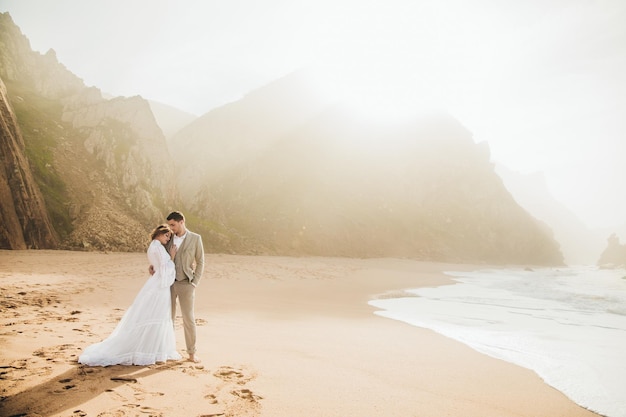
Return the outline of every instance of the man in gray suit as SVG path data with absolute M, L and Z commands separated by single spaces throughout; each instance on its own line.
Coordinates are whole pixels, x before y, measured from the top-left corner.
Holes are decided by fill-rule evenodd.
M 182 315 L 187 353 L 190 361 L 197 362 L 196 353 L 196 326 L 194 312 L 195 289 L 201 279 L 204 267 L 204 253 L 201 235 L 190 231 L 186 228 L 184 215 L 178 211 L 174 211 L 167 216 L 167 222 L 174 235 L 169 244 L 177 245 L 177 251 L 174 260 L 176 275 L 175 280 L 171 287 L 172 313 L 173 322 L 176 314 L 176 299 L 178 298 Z

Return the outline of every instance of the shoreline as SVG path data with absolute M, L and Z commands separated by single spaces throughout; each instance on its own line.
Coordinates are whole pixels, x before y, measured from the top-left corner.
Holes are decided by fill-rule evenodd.
M 448 415 L 468 417 L 543 416 L 589 417 L 598 415 L 579 406 L 541 380 L 534 372 L 476 352 L 467 346 L 432 331 L 378 316 L 368 302 L 375 297 L 390 297 L 410 288 L 447 285 L 455 282 L 442 271 L 476 270 L 485 265 L 446 264 L 394 259 L 302 258 L 206 254 L 205 273 L 195 295 L 200 365 L 182 361 L 148 366 L 117 366 L 90 369 L 75 362 L 83 347 L 107 337 L 148 276 L 146 254 L 54 251 L 38 251 L 0 251 L 0 285 L 3 295 L 0 363 L 3 367 L 0 413 L 57 416 L 160 415 L 291 416 L 421 416 Z M 184 355 L 181 317 L 175 322 L 178 351 Z

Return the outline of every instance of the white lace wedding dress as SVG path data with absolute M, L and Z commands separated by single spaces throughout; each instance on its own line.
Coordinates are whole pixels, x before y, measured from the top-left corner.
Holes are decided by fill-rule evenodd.
M 170 287 L 175 278 L 175 269 L 174 264 L 166 250 L 158 240 L 153 240 L 148 249 L 147 253 L 150 264 L 154 266 L 155 272 L 142 287 L 132 304 L 109 337 L 102 341 L 86 348 L 79 357 L 78 362 L 90 366 L 106 366 L 119 364 L 126 365 L 147 365 L 170 360 L 178 360 L 182 357 L 176 350 L 175 336 L 171 316 L 171 304 Z

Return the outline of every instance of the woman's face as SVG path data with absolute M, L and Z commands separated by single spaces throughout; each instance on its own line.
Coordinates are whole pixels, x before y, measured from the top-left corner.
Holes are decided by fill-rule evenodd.
M 157 236 L 157 240 L 164 245 L 170 240 L 171 234 L 170 232 L 166 232 L 168 233 L 161 234 Z

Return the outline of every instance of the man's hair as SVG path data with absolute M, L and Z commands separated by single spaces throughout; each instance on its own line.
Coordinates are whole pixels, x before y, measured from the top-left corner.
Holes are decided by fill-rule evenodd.
M 179 222 L 185 220 L 185 218 L 183 214 L 181 212 L 177 211 L 173 211 L 168 215 L 166 219 L 169 221 L 169 220 L 173 220 Z

